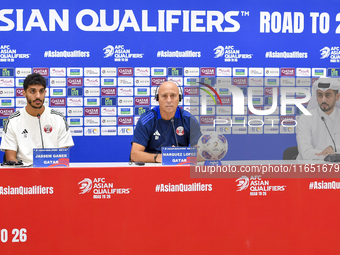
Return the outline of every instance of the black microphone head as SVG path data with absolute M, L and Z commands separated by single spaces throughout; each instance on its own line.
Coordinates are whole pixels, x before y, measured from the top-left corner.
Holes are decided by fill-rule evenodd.
M 41 115 L 38 113 L 37 116 L 38 120 L 39 119 Z
M 321 117 L 322 121 L 326 121 L 325 120 L 324 116 Z

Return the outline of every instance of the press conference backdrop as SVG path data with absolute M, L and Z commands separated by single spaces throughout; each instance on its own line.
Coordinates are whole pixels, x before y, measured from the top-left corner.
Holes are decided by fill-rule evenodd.
M 233 127 L 226 125 L 219 126 L 217 130 L 225 133 L 230 146 L 225 160 L 281 159 L 285 148 L 296 145 L 296 131 L 293 125 L 301 113 L 295 105 L 288 105 L 285 113 L 280 113 L 280 95 L 277 110 L 270 116 L 252 115 L 245 102 L 245 114 L 233 114 L 233 97 L 224 85 L 233 85 L 242 88 L 246 101 L 250 89 L 253 95 L 252 103 L 256 109 L 263 110 L 270 108 L 273 101 L 272 93 L 285 87 L 310 89 L 313 81 L 320 75 L 339 76 L 340 56 L 339 52 L 340 14 L 340 4 L 336 1 L 273 1 L 161 1 L 59 1 L 51 3 L 31 0 L 33 1 L 8 1 L 1 4 L 0 15 L 0 114 L 2 129 L 4 120 L 17 109 L 27 104 L 22 94 L 24 77 L 33 72 L 42 73 L 48 80 L 46 104 L 61 111 L 66 117 L 71 128 L 75 143 L 71 151 L 71 161 L 127 161 L 134 128 L 139 115 L 158 104 L 153 98 L 156 86 L 166 79 L 172 79 L 178 82 L 182 88 L 184 96 L 182 107 L 189 110 L 200 121 L 203 131 L 211 131 L 213 120 L 218 116 L 234 123 Z M 202 91 L 198 82 L 202 82 L 213 86 L 222 99 L 222 106 L 207 99 L 207 115 L 201 115 L 198 108 Z M 262 120 L 264 125 L 247 124 L 252 119 Z M 293 97 L 305 97 L 292 92 Z M 287 118 L 292 121 L 281 124 Z M 269 119 L 279 119 L 274 123 Z

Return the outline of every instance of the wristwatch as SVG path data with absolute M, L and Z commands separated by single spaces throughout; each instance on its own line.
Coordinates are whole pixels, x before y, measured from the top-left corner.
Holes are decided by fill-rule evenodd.
M 158 155 L 158 153 L 157 153 L 154 158 L 154 162 L 157 163 L 156 159 Z

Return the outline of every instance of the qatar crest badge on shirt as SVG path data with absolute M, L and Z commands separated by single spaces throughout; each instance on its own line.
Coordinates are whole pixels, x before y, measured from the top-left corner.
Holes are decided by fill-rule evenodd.
M 177 135 L 182 136 L 184 135 L 184 127 L 182 126 L 178 126 L 176 130 Z
M 44 128 L 45 133 L 51 133 L 52 131 L 53 130 L 51 125 L 45 125 Z

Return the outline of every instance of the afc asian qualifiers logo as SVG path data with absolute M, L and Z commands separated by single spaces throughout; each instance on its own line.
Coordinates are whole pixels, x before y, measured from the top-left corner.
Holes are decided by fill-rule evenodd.
M 330 62 L 340 62 L 340 47 L 338 46 L 334 46 L 328 47 L 326 46 L 320 50 L 320 59 L 325 59 L 329 58 L 330 60 Z
M 242 191 L 247 189 L 249 185 L 249 178 L 247 176 L 243 176 L 239 178 L 234 182 L 238 182 L 237 187 L 238 185 L 238 190 L 236 191 Z
M 321 49 L 320 52 L 321 56 L 320 59 L 324 59 L 328 57 L 329 57 L 330 53 L 330 49 L 329 47 L 325 47 Z
M 223 46 L 219 45 L 221 46 L 218 46 L 213 49 L 215 55 L 214 58 L 223 58 L 224 56 L 224 61 L 227 62 L 238 62 L 239 59 L 252 59 L 253 55 L 254 54 L 241 54 L 241 52 L 240 50 L 235 48 L 235 46 L 231 45 Z
M 85 179 L 79 182 L 78 185 L 80 185 L 79 188 L 81 192 L 78 194 L 82 194 L 89 193 L 91 191 L 92 187 L 92 182 L 89 178 L 85 178 Z
M 84 178 L 83 180 L 78 183 L 80 192 L 81 193 L 78 193 L 82 195 L 87 193 L 92 194 L 93 199 L 111 199 L 113 195 L 125 195 L 130 194 L 131 188 L 125 188 L 127 187 L 119 188 L 115 188 L 113 183 L 109 182 L 106 181 L 106 178 L 95 178 L 92 180 L 88 178 Z
M 215 57 L 213 58 L 218 58 L 223 56 L 224 54 L 224 48 L 223 46 L 219 46 L 215 48 L 214 49 L 215 53 Z
M 261 175 L 256 175 L 249 178 L 246 176 L 242 176 L 236 180 L 238 189 L 236 190 L 239 191 L 245 191 L 249 187 L 250 196 L 267 196 L 268 193 L 277 192 L 281 192 L 285 191 L 287 186 L 285 185 L 270 185 L 270 180 L 261 178 Z M 245 166 L 244 169 L 249 169 L 252 167 L 248 166 Z M 275 167 L 269 165 L 268 168 L 271 169 Z M 268 167 L 266 166 L 262 166 L 261 164 L 261 167 Z
M 145 53 L 133 53 L 132 54 L 131 49 L 126 49 L 124 45 L 118 45 L 112 46 L 114 45 L 109 45 L 104 48 L 103 47 L 104 54 L 104 58 L 114 57 L 114 61 L 120 61 L 120 62 L 124 61 L 128 61 L 129 59 L 142 58 L 143 58 L 144 54 Z
M 106 46 L 103 50 L 104 50 L 104 58 L 112 57 L 114 53 L 114 47 L 111 45 Z

